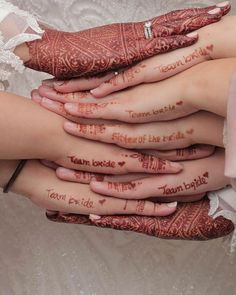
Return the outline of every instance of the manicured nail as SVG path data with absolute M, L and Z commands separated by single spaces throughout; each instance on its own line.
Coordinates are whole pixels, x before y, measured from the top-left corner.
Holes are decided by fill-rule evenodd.
M 58 86 L 62 86 L 65 82 L 66 81 L 56 81 L 55 83 L 54 81 L 54 85 Z
M 198 33 L 196 32 L 192 32 L 188 34 L 185 36 L 192 38 L 194 38 L 198 37 Z
M 179 171 L 183 170 L 184 167 L 183 164 L 174 162 L 170 162 L 170 166 L 177 169 Z
M 66 103 L 64 106 L 64 107 L 68 112 L 72 112 L 77 111 L 78 107 L 77 108 L 77 104 L 71 103 Z
M 224 7 L 229 5 L 230 4 L 229 1 L 226 1 L 219 3 L 215 6 L 220 7 Z
M 56 80 L 54 79 L 47 79 L 42 81 L 42 85 L 46 86 L 53 87 L 54 83 Z
M 90 213 L 89 218 L 91 221 L 95 221 L 101 219 L 101 216 L 95 215 L 96 214 L 91 214 Z
M 169 208 L 173 208 L 177 206 L 177 202 L 170 202 L 172 203 L 167 203 L 167 205 Z
M 36 103 L 40 103 L 41 102 L 43 98 L 38 92 L 39 91 L 36 91 L 32 92 L 32 100 L 36 102 Z
M 78 125 L 69 121 L 66 121 L 64 124 L 64 128 L 68 131 L 74 131 L 78 129 Z
M 57 105 L 56 102 L 53 101 L 44 97 L 43 96 L 41 104 L 45 106 L 51 107 L 55 107 L 53 106 Z
M 74 178 L 74 173 L 76 173 L 72 170 L 61 167 L 59 168 L 58 168 L 56 172 L 58 173 L 56 174 L 63 178 L 69 178 L 67 177 L 71 178 Z
M 220 8 L 216 8 L 207 12 L 209 13 L 207 14 L 213 14 L 211 15 L 217 14 L 221 12 Z

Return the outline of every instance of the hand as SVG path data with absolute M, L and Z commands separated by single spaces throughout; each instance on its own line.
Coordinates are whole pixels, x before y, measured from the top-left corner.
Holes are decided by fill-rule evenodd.
M 153 33 L 153 38 L 149 39 L 145 39 L 144 28 L 145 22 L 118 24 L 113 24 L 73 33 L 63 32 L 47 29 L 46 30 L 41 40 L 32 41 L 27 43 L 31 59 L 25 63 L 26 66 L 39 71 L 43 71 L 51 74 L 58 78 L 70 78 L 75 76 L 88 75 L 93 75 L 97 73 L 104 72 L 127 66 L 151 56 L 179 48 L 191 45 L 197 41 L 197 34 L 185 36 L 185 34 L 220 20 L 222 16 L 230 10 L 230 6 L 228 2 L 226 6 L 221 5 L 204 8 L 198 8 L 175 11 L 162 16 L 156 17 L 151 20 Z
M 111 77 L 111 74 L 101 78 L 97 77 L 96 79 L 86 79 L 84 78 L 68 80 L 64 83 L 61 81 L 50 80 L 45 82 L 54 86 L 57 91 L 64 93 L 86 90 L 90 90 L 95 97 L 103 97 L 113 92 L 143 83 L 147 83 L 159 81 L 167 78 L 185 70 L 197 64 L 210 59 L 217 59 L 222 58 L 235 57 L 236 47 L 236 39 L 231 37 L 236 34 L 235 16 L 224 17 L 222 21 L 203 28 L 198 31 L 199 35 L 199 41 L 192 46 L 184 48 L 167 53 L 152 57 L 133 66 L 119 71 L 118 75 Z M 227 10 L 227 4 L 225 8 Z
M 54 212 L 46 216 L 52 221 L 62 222 L 76 224 L 81 224 L 94 225 L 105 228 L 105 227 L 120 230 L 132 231 L 149 235 L 161 238 L 192 240 L 205 240 L 217 238 L 224 236 L 233 231 L 234 227 L 233 223 L 229 220 L 222 217 L 219 217 L 215 219 L 209 216 L 209 202 L 206 198 L 200 201 L 192 203 L 187 203 L 179 204 L 177 210 L 173 215 L 165 217 L 161 217 L 133 216 L 101 216 L 101 218 L 93 216 L 89 219 L 88 217 L 76 214 L 66 214 L 58 212 Z
M 229 87 L 232 76 L 236 69 L 236 57 L 205 62 L 163 81 L 156 83 L 144 84 L 118 93 L 110 95 L 103 99 L 97 100 L 87 92 L 79 92 L 64 94 L 59 93 L 49 86 L 41 86 L 37 92 L 33 91 L 33 97 L 39 94 L 41 98 L 42 96 L 61 103 L 57 103 L 47 100 L 42 100 L 42 104 L 47 108 L 56 110 L 57 113 L 59 109 L 64 110 L 64 116 L 69 119 L 76 122 L 76 117 L 94 119 L 116 120 L 131 123 L 140 123 L 158 121 L 165 121 L 183 117 L 198 111 L 203 110 L 225 117 L 227 110 L 227 103 Z
M 37 161 L 28 161 L 13 186 L 13 191 L 21 194 L 27 197 L 35 204 L 41 208 L 69 213 L 82 214 L 86 215 L 93 214 L 105 215 L 124 214 L 131 214 L 151 216 L 163 216 L 171 214 L 176 210 L 176 203 L 168 204 L 160 204 L 147 201 L 126 200 L 126 201 L 98 195 L 90 190 L 89 185 L 67 182 L 58 179 L 53 170 L 44 166 Z M 1 171 L 3 171 L 7 161 L 0 161 Z M 5 180 L 5 176 L 0 175 L 0 182 L 2 182 L 2 176 Z
M 168 200 L 168 198 L 177 201 L 179 196 L 189 195 L 200 194 L 209 191 L 213 191 L 224 187 L 229 184 L 229 179 L 224 176 L 224 150 L 218 148 L 217 151 L 211 156 L 207 158 L 191 161 L 182 162 L 184 168 L 182 172 L 176 175 L 163 175 L 153 176 L 142 179 L 132 181 L 128 183 L 106 182 L 100 182 L 92 181 L 90 184 L 91 189 L 96 192 L 101 194 L 119 198 L 134 199 L 144 199 L 156 197 Z

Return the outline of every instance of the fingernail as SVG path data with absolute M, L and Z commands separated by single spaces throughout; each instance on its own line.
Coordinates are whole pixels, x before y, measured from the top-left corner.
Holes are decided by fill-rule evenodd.
M 64 108 L 69 112 L 77 111 L 78 107 L 77 109 L 77 104 L 71 103 L 65 103 Z
M 95 221 L 101 219 L 101 216 L 95 215 L 96 214 L 91 214 L 90 213 L 89 218 L 91 221 Z
M 229 5 L 229 1 L 223 1 L 225 2 L 221 2 L 216 5 L 218 7 L 224 7 Z
M 172 203 L 167 203 L 167 205 L 169 208 L 173 208 L 177 206 L 177 202 L 170 202 Z
M 198 37 L 198 33 L 196 32 L 192 32 L 188 34 L 185 36 L 192 38 L 194 38 Z
M 78 129 L 78 125 L 69 121 L 66 121 L 64 124 L 64 128 L 69 131 L 74 131 Z
M 61 167 L 59 169 L 58 167 L 56 171 L 57 173 L 60 177 L 74 177 L 74 171 L 72 170 Z
M 55 89 L 47 85 L 43 85 L 39 87 L 39 91 L 41 94 L 46 96 L 48 94 L 56 94 L 56 91 L 54 90 Z
M 105 182 L 93 181 L 92 182 L 91 180 L 90 185 L 97 189 L 103 189 L 104 187 Z
M 213 14 L 211 15 L 217 14 L 221 12 L 220 8 L 216 8 L 214 9 L 209 11 L 208 14 Z
M 33 101 L 38 102 L 36 103 L 40 103 L 41 102 L 43 98 L 38 92 L 39 91 L 36 91 L 32 93 L 32 97 Z
M 57 104 L 55 102 L 51 100 L 44 97 L 43 96 L 41 103 L 42 105 L 50 107 L 54 106 Z
M 53 83 L 53 84 L 57 86 L 61 86 L 66 82 L 64 80 L 62 81 L 57 81 Z
M 184 167 L 183 164 L 174 162 L 170 162 L 171 167 L 175 168 L 179 171 L 183 170 Z
M 55 80 L 56 79 L 47 79 L 42 81 L 42 85 L 49 86 L 49 87 L 53 87 Z

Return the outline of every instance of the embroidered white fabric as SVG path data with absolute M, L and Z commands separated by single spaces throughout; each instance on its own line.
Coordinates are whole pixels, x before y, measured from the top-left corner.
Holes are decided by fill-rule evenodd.
M 4 81 L 8 79 L 11 73 L 15 71 L 22 73 L 24 69 L 23 63 L 18 56 L 16 56 L 13 52 L 16 46 L 28 41 L 30 41 L 41 38 L 43 31 L 39 26 L 35 18 L 29 13 L 20 9 L 12 4 L 4 0 L 0 0 L 0 81 Z
M 138 234 L 84 226 L 57 224 L 47 221 L 44 216 L 44 210 L 35 207 L 26 199 L 10 194 L 6 197 L 0 193 L 0 232 L 1 240 L 0 247 L 1 293 L 11 295 L 37 295 L 46 294 L 50 291 L 51 295 L 65 294 L 76 295 L 139 295 L 143 294 L 196 295 L 235 294 L 236 255 L 230 257 L 225 249 L 228 245 L 228 237 L 205 242 L 181 241 L 162 240 Z M 153 16 L 184 7 L 212 5 L 215 0 L 158 0 L 66 0 L 11 0 L 12 3 L 29 12 L 40 17 L 43 21 L 52 23 L 55 27 L 64 30 L 78 30 L 113 22 L 139 20 L 148 19 Z M 28 97 L 31 90 L 39 85 L 42 79 L 49 76 L 26 69 L 24 75 L 14 74 L 10 77 L 10 86 L 9 90 Z M 236 14 L 236 0 L 232 0 L 233 10 Z M 214 213 L 218 206 L 218 199 L 214 196 L 216 202 Z

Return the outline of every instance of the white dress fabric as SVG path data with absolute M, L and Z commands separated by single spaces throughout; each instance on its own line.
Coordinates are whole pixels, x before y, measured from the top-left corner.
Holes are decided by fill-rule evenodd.
M 170 295 L 174 294 L 199 295 L 233 294 L 235 290 L 236 255 L 232 256 L 228 255 L 228 237 L 206 242 L 174 241 L 162 240 L 139 234 L 85 226 L 69 225 L 49 222 L 44 216 L 44 211 L 34 206 L 26 199 L 12 194 L 4 195 L 0 193 L 0 234 L 1 238 L 0 249 L 0 294 L 15 295 L 67 294 L 74 295 L 114 295 L 118 294 L 131 295 L 156 294 Z M 192 6 L 214 5 L 214 1 L 180 0 L 176 1 L 164 0 L 69 0 L 65 1 L 59 0 L 11 0 L 10 2 L 38 17 L 47 23 L 51 23 L 56 28 L 64 30 L 77 30 L 113 22 L 141 20 L 175 9 Z M 31 90 L 39 85 L 41 80 L 49 76 L 26 70 L 23 75 L 16 74 L 11 76 L 9 80 L 10 86 L 9 90 L 20 95 L 29 96 Z M 42 33 L 28 13 L 25 17 L 25 25 L 21 27 L 19 33 L 35 39 L 39 38 Z M 13 69 L 22 72 L 22 63 L 16 58 L 11 65 L 2 59 L 0 55 L 0 69 L 1 80 L 6 80 Z M 6 38 L 3 33 L 0 37 L 0 54 L 12 54 L 14 47 L 20 43 L 10 42 L 11 46 L 7 46 Z M 5 1 L 0 0 L 0 22 L 5 18 L 2 9 Z M 236 0 L 232 0 L 232 4 L 236 11 Z M 16 34 L 12 34 L 7 41 L 11 40 Z M 220 200 L 214 196 L 214 200 Z M 18 16 L 17 11 L 13 13 Z M 16 37 L 17 42 L 21 41 Z

